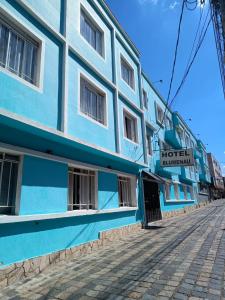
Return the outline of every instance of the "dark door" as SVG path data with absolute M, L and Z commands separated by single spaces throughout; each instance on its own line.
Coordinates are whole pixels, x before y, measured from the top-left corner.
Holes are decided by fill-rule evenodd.
M 144 189 L 145 207 L 146 219 L 146 223 L 147 223 L 162 219 L 161 211 L 160 206 L 159 194 L 159 190 L 158 183 L 150 181 L 144 180 L 143 179 Z

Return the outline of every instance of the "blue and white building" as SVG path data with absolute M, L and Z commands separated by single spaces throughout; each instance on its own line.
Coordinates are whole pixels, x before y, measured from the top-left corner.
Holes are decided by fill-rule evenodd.
M 186 148 L 196 148 L 196 166 L 201 157 L 196 139 L 179 114 L 168 109 L 164 120 L 165 103 L 142 70 L 139 52 L 113 15 L 103 0 L 47 0 L 43 1 L 29 0 L 0 0 L 0 199 L 0 264 L 4 267 L 20 261 L 45 255 L 86 243 L 97 240 L 101 232 L 148 222 L 161 217 L 172 211 L 196 204 L 198 200 L 198 191 L 199 173 L 197 167 L 183 167 L 161 168 L 159 162 L 159 150 L 171 148 L 179 149 Z

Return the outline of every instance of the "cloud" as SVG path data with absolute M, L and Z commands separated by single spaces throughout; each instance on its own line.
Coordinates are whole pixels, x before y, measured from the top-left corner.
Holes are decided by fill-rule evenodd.
M 159 0 L 138 0 L 138 2 L 140 5 L 151 4 L 156 5 L 157 4 Z
M 176 1 L 175 1 L 169 5 L 169 9 L 171 10 L 175 9 L 175 8 L 179 3 Z

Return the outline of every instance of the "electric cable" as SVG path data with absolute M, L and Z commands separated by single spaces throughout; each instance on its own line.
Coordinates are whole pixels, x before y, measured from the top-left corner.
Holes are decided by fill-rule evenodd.
M 162 125 L 164 121 L 165 117 L 168 107 L 171 92 L 174 76 L 175 70 L 177 58 L 178 48 L 180 39 L 181 27 L 182 22 L 183 18 L 185 3 L 188 0 L 183 0 L 182 5 L 179 21 L 177 36 L 176 44 L 175 49 L 174 58 L 173 63 L 171 76 L 169 88 L 166 104 L 164 112 L 163 117 L 160 123 L 161 123 L 160 125 Z M 156 136 L 157 136 L 161 128 L 161 126 L 160 126 L 156 133 L 153 134 Z
M 202 45 L 204 40 L 209 27 L 210 23 L 212 19 L 210 16 L 210 20 L 209 18 L 207 25 L 203 34 L 200 41 L 199 42 L 193 57 L 187 69 L 186 73 L 185 73 L 181 82 L 174 96 L 170 102 L 169 107 L 171 107 L 175 99 L 179 93 L 186 80 L 187 77 L 196 58 L 197 55 Z

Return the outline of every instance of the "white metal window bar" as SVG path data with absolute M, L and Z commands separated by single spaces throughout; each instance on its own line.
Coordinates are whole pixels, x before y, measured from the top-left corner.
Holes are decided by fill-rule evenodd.
M 118 176 L 118 181 L 119 199 L 119 205 L 122 207 L 132 207 L 132 203 L 131 188 L 131 179 L 127 177 L 124 177 L 120 176 L 119 178 Z
M 0 214 L 13 214 L 15 211 L 16 195 L 17 179 L 18 175 L 19 157 L 12 155 L 11 155 L 4 153 L 0 153 Z
M 81 91 L 80 108 L 81 112 L 85 114 L 100 123 L 104 125 L 106 125 L 106 104 L 105 95 L 104 95 L 86 80 L 85 79 L 81 77 L 81 82 L 80 87 Z
M 68 210 L 80 210 L 84 209 L 86 210 L 91 209 L 95 209 L 95 204 L 96 182 L 96 176 L 95 171 L 73 168 L 69 168 L 69 193 L 68 206 Z
M 27 81 L 35 85 L 37 84 L 37 68 L 38 50 L 39 44 L 29 37 L 24 33 L 20 32 L 16 29 L 12 28 L 7 22 L 0 17 L 0 66 L 6 69 Z

